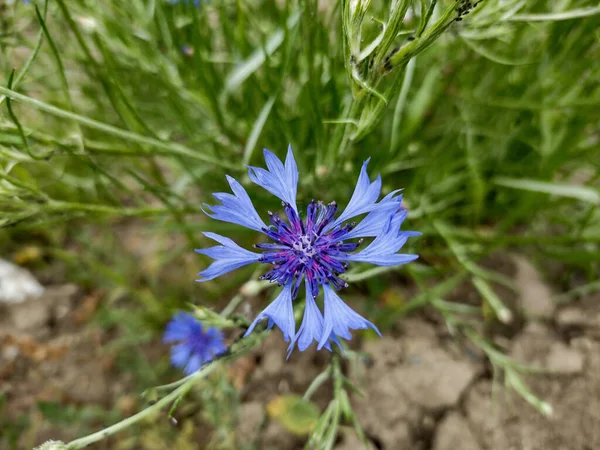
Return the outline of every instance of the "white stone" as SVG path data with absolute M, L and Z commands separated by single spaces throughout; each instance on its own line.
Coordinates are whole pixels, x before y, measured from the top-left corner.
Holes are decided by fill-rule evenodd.
M 0 303 L 20 303 L 29 298 L 37 298 L 43 293 L 44 289 L 38 281 L 33 276 L 30 272 L 5 260 L 0 259 Z

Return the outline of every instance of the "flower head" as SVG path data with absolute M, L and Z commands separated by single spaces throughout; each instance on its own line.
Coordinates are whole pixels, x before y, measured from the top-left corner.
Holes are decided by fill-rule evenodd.
M 178 312 L 167 325 L 163 338 L 164 343 L 176 344 L 172 347 L 171 354 L 171 361 L 173 366 L 184 369 L 184 373 L 188 375 L 195 372 L 200 369 L 202 365 L 214 359 L 214 357 L 226 351 L 226 347 L 223 342 L 223 337 L 221 333 L 217 328 L 211 327 L 205 328 L 200 321 L 188 313 Z
M 191 0 L 193 1 L 187 0 L 169 0 L 169 3 L 172 4 L 184 3 L 183 4 L 193 3 L 194 6 L 199 7 L 201 3 L 201 0 Z
M 66 444 L 64 442 L 60 441 L 49 440 L 40 446 L 35 448 L 34 450 L 66 450 L 67 448 Z
M 187 44 L 181 46 L 181 51 L 184 55 L 189 56 L 193 56 L 194 54 L 194 48 L 191 46 Z
M 268 150 L 263 150 L 268 169 L 248 167 L 250 180 L 281 199 L 286 220 L 276 213 L 268 211 L 269 225 L 265 223 L 256 210 L 246 191 L 235 179 L 226 176 L 233 193 L 217 193 L 212 195 L 222 204 L 213 206 L 204 205 L 209 216 L 215 219 L 240 225 L 263 233 L 271 241 L 254 245 L 261 253 L 245 250 L 229 239 L 214 233 L 203 233 L 222 245 L 195 251 L 209 256 L 216 261 L 198 275 L 201 282 L 213 279 L 239 267 L 256 262 L 270 264 L 270 269 L 260 278 L 277 283 L 283 287 L 276 299 L 258 315 L 247 330 L 247 336 L 262 319 L 268 319 L 268 327 L 275 325 L 280 328 L 286 341 L 290 342 L 289 353 L 297 345 L 302 352 L 315 341 L 319 348 L 331 349 L 330 342 L 340 345 L 339 338 L 351 339 L 350 330 L 371 328 L 380 334 L 375 326 L 351 309 L 335 292 L 349 286 L 340 276 L 346 271 L 350 262 L 365 262 L 382 266 L 393 266 L 413 261 L 418 255 L 397 253 L 409 237 L 421 234 L 416 232 L 399 231 L 407 211 L 401 207 L 402 195 L 397 191 L 392 192 L 378 202 L 381 188 L 381 177 L 371 181 L 367 173 L 368 160 L 364 162 L 353 194 L 346 208 L 336 217 L 338 207 L 336 202 L 325 204 L 320 201 L 310 201 L 302 218 L 296 202 L 297 186 L 299 172 L 290 146 L 284 163 Z M 303 280 L 306 287 L 306 302 L 302 324 L 296 333 L 293 304 Z M 324 293 L 324 315 L 320 310 L 315 300 L 322 289 Z M 365 238 L 374 238 L 365 248 L 358 250 Z M 365 215 L 358 224 L 349 220 Z

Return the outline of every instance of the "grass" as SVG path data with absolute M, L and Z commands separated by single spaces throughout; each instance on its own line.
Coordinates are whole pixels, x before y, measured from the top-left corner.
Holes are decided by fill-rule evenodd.
M 539 262 L 551 259 L 565 265 L 556 288 L 568 292 L 574 274 L 592 284 L 599 270 L 600 236 L 600 116 L 600 11 L 594 1 L 485 0 L 460 17 L 456 10 L 467 2 L 421 0 L 389 2 L 247 1 L 213 1 L 196 8 L 191 2 L 131 1 L 51 1 L 0 3 L 0 243 L 3 255 L 16 254 L 24 245 L 38 247 L 45 258 L 36 264 L 67 267 L 69 279 L 91 290 L 102 286 L 110 300 L 97 320 L 103 326 L 116 326 L 126 338 L 120 345 L 129 349 L 156 336 L 172 312 L 188 303 L 217 304 L 232 296 L 252 273 L 246 270 L 219 282 L 193 285 L 194 275 L 208 262 L 191 251 L 206 244 L 198 232 L 216 226 L 205 219 L 200 208 L 213 192 L 226 190 L 225 173 L 248 182 L 243 164 L 261 164 L 263 146 L 281 155 L 291 142 L 301 171 L 300 204 L 316 198 L 346 202 L 361 162 L 371 156 L 370 170 L 383 176 L 384 192 L 404 186 L 410 226 L 425 233 L 410 249 L 421 255 L 420 263 L 402 273 L 422 290 L 408 307 L 437 306 L 453 320 L 444 300 L 457 276 L 472 281 L 494 314 L 502 318 L 503 307 L 493 288 L 508 281 L 479 263 L 493 252 L 522 252 Z M 254 188 L 250 193 L 261 211 L 278 207 L 269 196 Z M 219 231 L 247 244 L 254 239 L 238 227 L 219 225 Z M 392 279 L 363 281 L 368 289 L 384 289 Z M 132 367 L 146 384 L 157 380 Z M 142 313 L 133 320 L 128 312 L 133 309 Z

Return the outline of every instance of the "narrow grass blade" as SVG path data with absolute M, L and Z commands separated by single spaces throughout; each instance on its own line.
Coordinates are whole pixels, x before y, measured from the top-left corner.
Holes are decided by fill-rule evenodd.
M 564 197 L 572 198 L 594 204 L 600 204 L 600 192 L 594 189 L 580 185 L 565 184 L 546 182 L 528 179 L 519 179 L 504 177 L 497 177 L 492 180 L 497 185 L 511 188 L 549 194 Z
M 230 73 L 225 82 L 225 90 L 230 92 L 236 89 L 253 73 L 265 62 L 267 55 L 269 56 L 273 54 L 283 42 L 285 33 L 283 29 L 279 28 L 268 39 L 264 47 L 259 48 L 253 53 L 233 71 Z M 288 20 L 286 25 L 289 30 L 298 23 L 301 13 L 296 11 Z
M 512 312 L 504 305 L 502 301 L 485 280 L 479 277 L 472 277 L 473 284 L 484 300 L 494 312 L 494 314 L 500 322 L 507 324 L 512 322 L 513 318 Z
M 133 132 L 125 130 L 70 112 L 18 93 L 9 89 L 0 86 L 0 93 L 13 100 L 28 104 L 40 110 L 58 117 L 76 121 L 82 125 L 133 142 L 164 150 L 169 154 L 188 157 L 207 162 L 223 167 L 234 169 L 239 169 L 239 167 L 221 159 L 212 157 L 193 150 L 181 144 L 170 142 L 165 142 L 143 136 Z M 151 152 L 141 150 L 140 154 L 147 154 Z
M 407 65 L 405 74 L 400 93 L 398 97 L 394 111 L 392 126 L 391 141 L 390 151 L 394 152 L 398 145 L 399 140 L 402 115 L 405 107 L 407 97 L 411 86 L 416 63 L 416 57 L 411 59 Z
M 513 60 L 509 58 L 494 53 L 486 49 L 484 46 L 476 44 L 471 40 L 463 37 L 462 40 L 470 49 L 482 56 L 496 63 L 505 65 L 514 66 L 532 64 L 532 61 L 523 61 Z
M 31 65 L 36 58 L 42 45 L 43 41 L 44 34 L 43 30 L 40 30 L 37 40 L 36 44 L 33 51 L 25 63 L 23 67 L 19 72 L 15 78 L 12 84 L 12 88 L 16 88 L 28 71 Z M 47 12 L 48 0 L 45 0 L 44 2 L 43 15 L 45 19 Z M 7 97 L 3 95 L 0 95 L 0 107 L 4 101 L 5 101 Z
M 569 11 L 543 14 L 520 14 L 509 17 L 505 20 L 512 21 L 561 21 L 592 16 L 600 13 L 600 6 L 595 6 L 597 7 L 574 9 Z
M 257 142 L 272 108 L 275 101 L 275 97 L 273 96 L 268 99 L 268 100 L 262 109 L 253 126 L 245 146 L 243 161 L 244 164 L 248 164 L 250 161 Z

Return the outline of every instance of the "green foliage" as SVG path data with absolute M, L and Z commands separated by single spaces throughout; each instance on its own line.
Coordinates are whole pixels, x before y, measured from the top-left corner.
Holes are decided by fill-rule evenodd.
M 0 430 L 2 430 L 2 434 L 0 436 L 0 445 L 5 446 L 10 450 L 17 449 L 18 441 L 19 436 L 29 427 L 29 420 L 26 415 L 22 414 L 15 418 L 9 418 L 6 408 L 7 400 L 5 394 L 0 394 Z
M 270 416 L 278 421 L 289 431 L 294 434 L 302 436 L 307 434 L 312 431 L 319 418 L 320 414 L 318 407 L 314 404 L 296 395 L 285 395 L 274 398 L 267 406 L 267 410 Z

